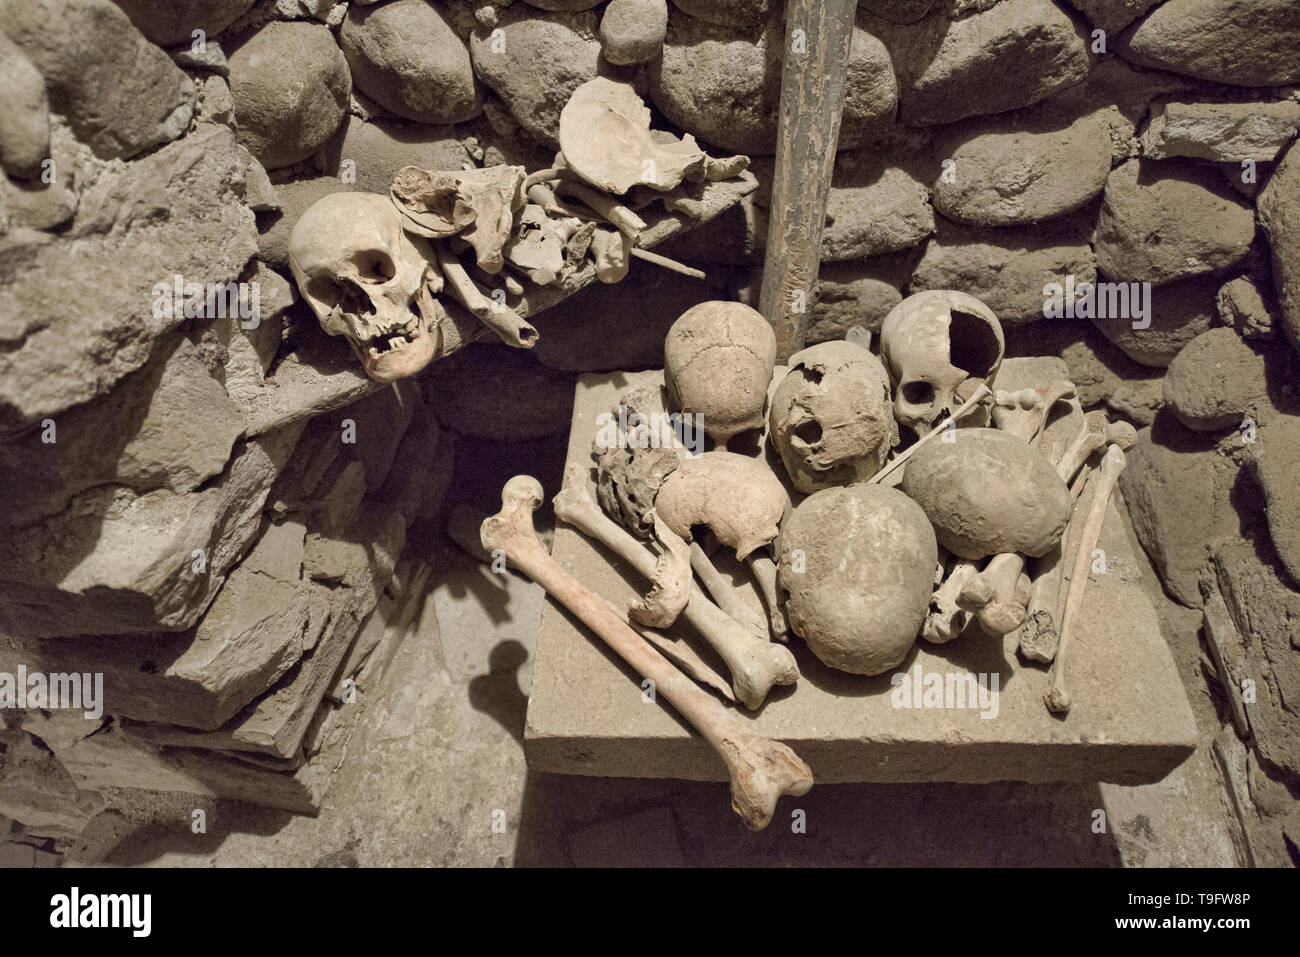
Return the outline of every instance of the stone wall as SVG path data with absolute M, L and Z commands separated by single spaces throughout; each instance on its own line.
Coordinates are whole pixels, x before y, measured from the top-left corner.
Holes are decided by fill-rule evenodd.
M 338 700 L 339 683 L 365 663 L 361 625 L 383 600 L 416 513 L 432 514 L 457 432 L 510 441 L 564 430 L 575 372 L 658 365 L 665 328 L 689 305 L 711 298 L 755 299 L 767 233 L 783 33 L 781 0 L 517 0 L 513 3 L 416 0 L 0 0 L 0 597 L 0 670 L 104 671 L 110 707 L 100 724 L 34 710 L 0 712 L 0 814 L 71 845 L 139 806 L 141 792 L 246 799 L 310 814 L 328 783 L 327 748 L 356 717 Z M 1177 602 L 1204 608 L 1226 722 L 1236 708 L 1260 795 L 1300 791 L 1300 272 L 1300 7 L 1292 0 L 860 0 L 810 339 L 820 342 L 878 322 L 907 293 L 932 288 L 962 289 L 989 303 L 1007 328 L 1010 353 L 1061 355 L 1085 398 L 1142 427 L 1122 483 L 1138 536 Z M 761 188 L 705 227 L 670 240 L 661 250 L 708 271 L 704 282 L 638 264 L 623 284 L 591 287 L 535 320 L 542 341 L 531 355 L 480 345 L 430 367 L 418 380 L 379 390 L 301 304 L 287 269 L 287 233 L 312 201 L 337 190 L 384 191 L 400 166 L 551 165 L 560 109 L 573 89 L 599 73 L 632 82 L 656 110 L 656 125 L 694 134 L 712 153 L 749 152 Z M 242 283 L 259 294 L 257 321 L 185 307 L 185 284 Z M 1124 311 L 1113 298 L 1051 303 L 1099 282 L 1140 294 Z M 501 383 L 488 397 L 474 387 L 488 373 Z

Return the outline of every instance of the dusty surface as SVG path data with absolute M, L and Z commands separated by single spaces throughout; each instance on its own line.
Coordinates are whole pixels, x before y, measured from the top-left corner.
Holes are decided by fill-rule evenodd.
M 1043 670 L 1016 665 L 1013 636 L 993 643 L 971 634 L 946 646 L 917 647 L 896 670 L 910 674 L 982 675 L 999 682 L 996 717 L 984 719 L 978 707 L 895 708 L 891 674 L 866 679 L 825 669 L 800 642 L 791 643 L 804 676 L 796 688 L 775 693 L 754 720 L 756 728 L 793 746 L 822 782 L 886 781 L 1107 780 L 1130 783 L 1158 781 L 1190 754 L 1196 737 L 1193 719 L 1116 512 L 1111 509 L 1101 542 L 1109 570 L 1092 581 L 1081 617 L 1082 634 L 1088 637 L 1071 665 L 1070 682 L 1076 704 L 1065 722 L 1050 718 L 1041 702 L 1047 679 Z M 527 751 L 533 767 L 578 774 L 717 779 L 724 771 L 713 752 L 664 706 L 643 702 L 638 682 L 558 610 L 549 607 L 543 617 L 528 714 Z M 600 552 L 566 526 L 556 530 L 554 557 L 616 605 L 634 596 L 634 585 Z M 611 406 L 618 392 L 655 372 L 581 379 L 576 400 L 569 460 L 586 461 L 597 412 Z

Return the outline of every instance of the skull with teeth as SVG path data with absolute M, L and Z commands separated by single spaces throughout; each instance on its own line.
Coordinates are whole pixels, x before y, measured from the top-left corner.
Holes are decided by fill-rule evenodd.
M 894 307 L 881 322 L 880 352 L 894 385 L 894 411 L 897 422 L 923 437 L 958 406 L 957 390 L 967 379 L 976 378 L 991 386 L 1004 354 L 1004 337 L 998 318 L 983 302 L 965 293 L 951 290 L 930 290 L 911 295 Z
M 327 334 L 345 336 L 370 378 L 384 383 L 412 375 L 423 369 L 438 351 L 442 313 L 434 295 L 442 288 L 441 273 L 429 264 L 436 261 L 424 241 L 403 231 L 401 215 L 387 196 L 355 192 L 327 195 L 311 206 L 294 226 L 289 243 L 290 266 L 300 291 Z

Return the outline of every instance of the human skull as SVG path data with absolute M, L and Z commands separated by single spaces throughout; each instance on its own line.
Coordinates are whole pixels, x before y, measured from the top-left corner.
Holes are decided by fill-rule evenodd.
M 792 356 L 789 371 L 774 391 L 769 415 L 770 435 L 797 491 L 809 493 L 825 488 L 864 481 L 879 471 L 898 436 L 890 404 L 890 379 L 879 359 L 861 346 L 841 340 L 817 344 Z
M 367 193 L 353 192 L 327 195 L 308 208 L 295 225 L 289 239 L 289 260 L 298 288 L 327 334 L 345 336 L 370 378 L 385 383 L 420 372 L 433 357 L 439 347 L 441 310 L 433 296 L 441 288 L 441 273 L 429 269 L 432 253 L 420 246 L 424 241 L 403 232 L 401 215 L 388 197 Z
M 733 435 L 762 427 L 767 391 L 775 365 L 776 341 L 772 327 L 757 310 L 738 302 L 710 301 L 691 307 L 674 322 L 665 339 L 665 381 L 672 410 L 701 415 L 704 430 L 723 448 Z
M 978 378 L 991 385 L 1002 360 L 1005 347 L 1003 333 L 997 317 L 985 304 L 969 294 L 951 290 L 930 290 L 906 297 L 887 314 L 881 325 L 881 353 L 894 385 L 894 413 L 899 424 L 910 428 L 919 436 L 929 432 L 945 414 L 950 414 L 960 404 L 956 398 L 957 388 L 969 378 Z

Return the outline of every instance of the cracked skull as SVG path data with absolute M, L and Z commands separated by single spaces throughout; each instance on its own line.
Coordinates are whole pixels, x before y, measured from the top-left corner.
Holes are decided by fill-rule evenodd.
M 674 322 L 665 339 L 665 380 L 670 406 L 674 411 L 703 415 L 703 428 L 723 449 L 734 435 L 763 427 L 766 396 L 776 359 L 776 337 L 770 325 L 759 312 L 739 302 L 709 301 L 692 306 Z
M 919 436 L 926 434 L 959 404 L 956 398 L 957 388 L 969 378 L 979 378 L 991 386 L 1004 354 L 1004 336 L 996 315 L 983 303 L 969 294 L 950 290 L 932 290 L 911 295 L 893 308 L 882 322 L 880 344 L 881 354 L 894 385 L 894 412 L 898 423 L 911 429 Z
M 327 334 L 346 337 L 369 377 L 384 383 L 418 373 L 433 358 L 439 345 L 441 310 L 433 296 L 441 286 L 441 273 L 429 267 L 433 255 L 421 247 L 424 241 L 403 232 L 401 215 L 388 197 L 365 193 L 336 193 L 318 200 L 299 219 L 290 236 L 288 259 L 299 289 Z
M 898 435 L 890 404 L 890 383 L 881 361 L 861 346 L 840 340 L 817 344 L 792 356 L 789 371 L 774 391 L 770 413 L 770 434 L 796 489 L 807 494 L 825 488 L 864 481 L 879 471 Z

